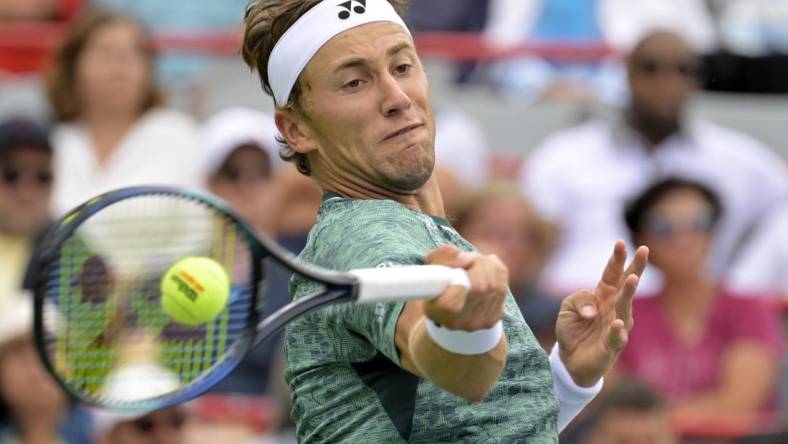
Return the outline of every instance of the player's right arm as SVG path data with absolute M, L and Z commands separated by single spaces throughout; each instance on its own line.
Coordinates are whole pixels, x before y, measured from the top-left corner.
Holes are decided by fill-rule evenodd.
M 426 263 L 443 265 L 467 269 L 472 287 L 468 290 L 455 285 L 433 301 L 414 301 L 407 303 L 397 323 L 396 342 L 403 368 L 458 396 L 470 401 L 481 401 L 495 384 L 505 365 L 508 346 L 505 334 L 491 350 L 478 354 L 464 354 L 448 351 L 434 340 L 425 327 L 425 317 L 451 330 L 475 331 L 494 327 L 503 317 L 505 300 L 508 289 L 508 270 L 497 257 L 464 252 L 448 244 L 430 252 L 426 258 Z

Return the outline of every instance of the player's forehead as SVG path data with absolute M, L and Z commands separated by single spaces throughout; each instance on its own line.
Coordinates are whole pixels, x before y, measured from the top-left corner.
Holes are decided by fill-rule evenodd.
M 392 57 L 401 52 L 408 52 L 415 55 L 415 49 L 413 41 L 407 31 L 397 24 L 389 22 L 374 22 L 351 28 L 333 37 L 321 47 L 306 67 L 306 71 L 326 73 L 332 73 L 350 61 L 355 60 L 371 63 Z

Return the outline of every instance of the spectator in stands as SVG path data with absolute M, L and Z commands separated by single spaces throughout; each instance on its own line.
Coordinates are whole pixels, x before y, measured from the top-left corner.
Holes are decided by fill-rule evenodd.
M 788 300 L 788 228 L 788 202 L 783 202 L 781 206 L 775 209 L 765 218 L 760 223 L 757 231 L 744 247 L 740 256 L 734 264 L 730 273 L 728 283 L 731 289 L 743 294 L 773 297 Z
M 48 211 L 53 181 L 52 164 L 52 151 L 45 128 L 27 119 L 12 119 L 0 123 L 0 232 L 0 443 L 53 443 L 57 439 L 64 443 L 73 444 L 86 442 L 88 427 L 84 413 L 68 405 L 65 397 L 43 368 L 36 354 L 30 333 L 32 329 L 32 297 L 23 290 L 23 279 L 35 242 L 49 221 Z
M 545 350 L 549 350 L 555 341 L 555 324 L 560 306 L 560 301 L 543 296 L 535 286 L 536 277 L 542 264 L 549 253 L 552 241 L 548 226 L 540 218 L 533 208 L 520 192 L 515 184 L 501 182 L 489 184 L 470 196 L 457 215 L 455 226 L 460 234 L 483 253 L 497 255 L 509 270 L 509 286 L 527 323 Z
M 53 184 L 52 161 L 52 151 L 46 130 L 34 122 L 23 119 L 12 119 L 0 123 L 0 208 L 0 311 L 5 302 L 17 296 L 21 289 L 24 274 L 36 239 L 49 221 L 48 211 Z
M 628 345 L 621 355 L 617 368 L 654 386 L 670 402 L 672 412 L 678 420 L 699 416 L 755 415 L 775 408 L 778 369 L 782 356 L 781 331 L 776 313 L 762 299 L 738 297 L 723 287 L 707 272 L 706 261 L 723 209 L 716 194 L 709 188 L 697 182 L 671 177 L 656 183 L 645 190 L 628 205 L 624 217 L 634 242 L 649 247 L 651 264 L 662 271 L 665 283 L 655 297 L 634 299 L 633 316 L 638 322 L 630 334 Z
M 199 178 L 196 126 L 191 118 L 181 113 L 164 107 L 162 93 L 155 87 L 152 72 L 154 57 L 150 41 L 138 24 L 129 18 L 93 11 L 81 17 L 66 36 L 54 59 L 47 81 L 48 94 L 58 123 L 52 137 L 55 153 L 55 171 L 59 178 L 54 191 L 54 208 L 59 214 L 99 193 L 123 186 L 157 183 L 197 187 Z
M 783 160 L 751 137 L 688 115 L 686 107 L 696 89 L 697 59 L 686 43 L 677 34 L 655 30 L 641 41 L 627 59 L 627 66 L 631 97 L 628 107 L 612 122 L 597 119 L 553 135 L 533 152 L 521 174 L 524 191 L 534 199 L 536 207 L 560 228 L 558 249 L 545 270 L 544 285 L 552 292 L 563 292 L 593 286 L 598 278 L 592 270 L 605 262 L 609 243 L 627 237 L 625 227 L 620 217 L 625 202 L 656 179 L 671 174 L 679 174 L 711 184 L 728 210 L 726 219 L 721 222 L 712 259 L 715 273 L 727 268 L 744 233 L 748 232 L 772 205 L 788 193 L 788 174 Z M 638 291 L 656 290 L 660 284 L 657 276 L 647 269 Z
M 614 386 L 603 392 L 595 405 L 594 418 L 591 425 L 586 434 L 585 444 L 678 444 L 678 438 L 672 426 L 668 406 L 655 390 L 638 380 L 619 380 Z
M 87 415 L 77 407 L 69 406 L 65 395 L 44 369 L 36 353 L 31 333 L 33 316 L 32 299 L 29 295 L 18 294 L 0 306 L 0 442 L 4 444 L 82 444 L 89 442 L 89 421 Z
M 96 444 L 186 444 L 186 426 L 190 416 L 188 410 L 181 406 L 177 406 L 141 414 L 125 414 L 103 410 L 96 410 L 93 414 L 93 434 Z
M 278 155 L 277 131 L 272 116 L 256 110 L 238 107 L 221 111 L 206 121 L 201 132 L 201 141 L 204 145 L 205 169 L 203 175 L 206 179 L 207 189 L 226 201 L 247 221 L 263 233 L 274 236 L 279 212 L 274 206 L 272 189 L 275 170 L 284 165 Z
M 288 172 L 278 153 L 277 131 L 272 115 L 252 109 L 236 107 L 220 111 L 206 121 L 201 132 L 205 160 L 204 175 L 207 189 L 224 200 L 257 230 L 270 237 L 278 237 L 280 232 L 304 237 L 312 225 L 320 202 L 320 192 L 312 193 L 310 180 L 294 170 Z M 289 414 L 289 393 L 283 381 L 284 362 L 281 350 L 281 338 L 277 337 L 267 341 L 254 349 L 229 376 L 217 385 L 214 390 L 219 392 L 267 397 L 272 407 L 272 416 L 284 420 Z M 269 262 L 266 271 L 266 312 L 273 312 L 290 301 L 287 288 L 291 272 Z M 296 246 L 293 252 L 298 253 L 301 246 Z M 301 187 L 301 181 L 306 182 L 306 187 Z M 303 205 L 311 200 L 311 205 Z M 302 240 L 297 240 L 302 247 Z

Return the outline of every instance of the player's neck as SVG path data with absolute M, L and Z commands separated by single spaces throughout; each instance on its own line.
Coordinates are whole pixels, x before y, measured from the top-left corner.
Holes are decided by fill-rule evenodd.
M 355 199 L 392 200 L 398 202 L 404 206 L 432 216 L 445 217 L 443 202 L 437 183 L 433 176 L 422 187 L 413 192 L 400 192 L 376 185 L 357 181 L 318 180 L 324 191 L 332 191 L 346 197 Z

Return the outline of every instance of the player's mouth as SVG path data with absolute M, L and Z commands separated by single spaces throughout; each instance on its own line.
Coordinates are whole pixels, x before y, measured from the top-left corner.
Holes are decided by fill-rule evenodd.
M 390 140 L 403 135 L 409 133 L 414 130 L 423 126 L 424 125 L 420 123 L 416 123 L 404 127 L 387 135 L 383 140 L 384 143 Z

